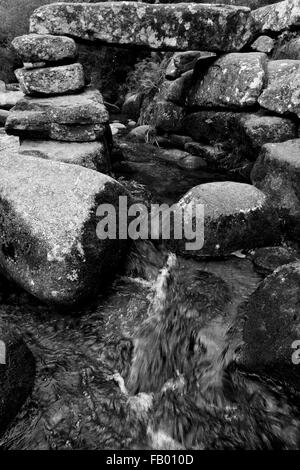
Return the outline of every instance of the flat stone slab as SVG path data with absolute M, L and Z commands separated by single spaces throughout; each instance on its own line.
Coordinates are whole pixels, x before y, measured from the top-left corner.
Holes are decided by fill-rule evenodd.
M 258 101 L 262 107 L 280 114 L 293 113 L 300 117 L 300 60 L 277 60 L 268 62 L 268 83 L 267 87 L 263 92 Z
M 83 66 L 78 63 L 74 63 L 74 64 L 52 67 L 28 69 L 24 68 L 15 70 L 15 74 L 20 84 L 21 90 L 27 95 L 50 95 L 65 94 L 83 89 L 85 85 L 85 80 Z
M 107 281 L 114 273 L 120 261 L 120 255 L 125 242 L 117 240 L 100 240 L 96 233 L 97 225 L 100 220 L 95 214 L 100 203 L 108 203 L 117 208 L 120 195 L 128 195 L 123 186 L 107 175 L 78 166 L 9 152 L 0 152 L 0 240 L 1 244 L 0 259 L 2 271 L 8 275 L 30 293 L 44 301 L 67 305 L 73 305 L 103 290 Z
M 30 135 L 38 133 L 42 136 L 49 138 L 55 138 L 55 140 L 66 140 L 58 137 L 60 135 L 78 136 L 82 134 L 100 132 L 108 122 L 109 116 L 104 104 L 101 93 L 97 90 L 88 88 L 79 94 L 40 98 L 26 97 L 18 102 L 16 106 L 12 109 L 6 121 L 6 130 L 8 134 L 19 135 Z
M 7 110 L 11 109 L 12 107 L 16 105 L 16 103 L 24 97 L 24 93 L 21 91 L 6 91 L 4 92 L 0 92 L 0 108 Z
M 179 252 L 199 258 L 210 256 L 216 257 L 230 254 L 238 250 L 248 249 L 267 245 L 279 238 L 279 219 L 263 192 L 248 184 L 227 181 L 204 184 L 194 187 L 178 201 L 178 208 L 185 209 L 189 206 L 194 207 L 199 204 L 204 205 L 204 245 L 200 250 L 186 249 L 186 239 L 173 241 L 174 249 Z M 196 226 L 195 211 L 193 217 L 193 225 L 194 231 Z
M 263 146 L 261 153 L 252 170 L 251 177 L 253 184 L 264 192 L 272 202 L 279 210 L 290 226 L 290 229 L 296 238 L 300 240 L 300 199 L 299 195 L 300 179 L 300 139 L 293 139 L 282 143 L 268 144 Z
M 145 46 L 155 50 L 184 50 L 237 51 L 251 40 L 253 32 L 253 20 L 249 8 L 217 5 L 183 3 L 177 4 L 148 4 L 136 2 L 104 2 L 92 4 L 80 4 L 62 3 L 43 6 L 37 9 L 30 18 L 30 33 L 64 35 L 91 41 L 101 41 L 107 44 L 115 45 L 120 44 L 132 46 Z
M 255 105 L 262 91 L 266 78 L 267 56 L 263 53 L 232 53 L 222 57 L 213 63 L 209 68 L 206 73 L 200 72 L 196 83 L 192 90 L 188 101 L 190 106 L 212 107 L 216 106 L 242 108 Z
M 254 18 L 257 26 L 257 29 L 261 32 L 278 32 L 286 30 L 291 28 L 295 28 L 300 26 L 300 7 L 299 0 L 284 0 L 286 1 L 279 2 L 269 5 L 263 7 L 256 10 L 252 12 Z
M 20 144 L 20 148 L 19 153 L 25 155 L 37 156 L 37 157 L 55 161 L 59 161 L 78 165 L 107 174 L 110 168 L 109 156 L 107 147 L 102 142 L 87 142 L 81 143 L 52 141 L 34 140 L 23 140 Z
M 64 36 L 30 34 L 17 37 L 12 41 L 12 45 L 20 58 L 24 63 L 48 62 L 55 62 L 65 60 L 75 59 L 77 55 L 77 47 L 75 41 L 71 38 Z

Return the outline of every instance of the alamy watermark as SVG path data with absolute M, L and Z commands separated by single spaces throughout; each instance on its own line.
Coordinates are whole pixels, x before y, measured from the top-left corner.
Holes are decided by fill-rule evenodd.
M 292 343 L 291 347 L 295 350 L 292 355 L 292 363 L 295 365 L 299 365 L 300 363 L 300 340 L 296 340 Z
M 108 239 L 118 239 L 123 240 L 127 239 L 136 240 L 140 239 L 147 240 L 185 240 L 185 250 L 200 250 L 204 244 L 204 205 L 191 203 L 182 205 L 176 204 L 170 206 L 166 204 L 153 204 L 149 207 L 142 203 L 137 203 L 129 205 L 127 196 L 120 196 L 117 211 L 114 205 L 110 204 L 101 204 L 97 209 L 96 215 L 101 218 L 97 226 L 96 232 L 99 239 L 103 240 Z

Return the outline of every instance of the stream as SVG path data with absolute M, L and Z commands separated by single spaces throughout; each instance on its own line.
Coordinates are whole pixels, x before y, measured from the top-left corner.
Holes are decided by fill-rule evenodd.
M 8 321 L 22 336 L 35 357 L 36 374 L 33 392 L 0 440 L 0 449 L 54 450 L 81 449 L 293 449 L 300 445 L 300 418 L 296 398 L 289 395 L 282 385 L 239 369 L 235 362 L 235 351 L 241 339 L 237 319 L 240 306 L 258 286 L 263 277 L 254 270 L 252 261 L 246 257 L 232 257 L 222 260 L 195 261 L 191 259 L 175 258 L 145 242 L 133 246 L 123 273 L 118 275 L 109 291 L 93 300 L 92 304 L 78 312 L 63 311 L 43 304 L 10 281 L 1 279 L 0 288 L 0 320 Z M 115 170 L 116 176 L 146 185 L 156 200 L 163 202 L 174 202 L 192 186 L 205 182 L 225 179 L 223 175 L 199 172 L 184 179 L 182 171 L 163 162 L 151 161 L 151 154 L 146 162 L 136 161 L 122 172 L 122 164 Z

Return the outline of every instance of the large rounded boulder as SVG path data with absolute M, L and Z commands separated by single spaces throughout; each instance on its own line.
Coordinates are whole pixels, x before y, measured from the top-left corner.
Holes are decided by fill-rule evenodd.
M 189 207 L 193 212 L 193 217 L 189 218 L 181 240 L 174 240 L 170 243 L 175 244 L 175 250 L 185 254 L 200 257 L 228 255 L 238 250 L 250 249 L 271 244 L 279 238 L 279 220 L 276 212 L 267 200 L 266 196 L 258 189 L 248 184 L 231 182 L 215 182 L 200 185 L 193 188 L 178 202 L 176 211 L 181 210 L 184 215 Z M 203 246 L 188 247 L 189 239 L 194 232 L 199 241 L 202 234 Z
M 300 262 L 288 264 L 278 269 L 264 280 L 241 308 L 241 313 L 245 320 L 243 332 L 243 342 L 239 362 L 248 369 L 283 380 L 299 390 L 300 382 Z

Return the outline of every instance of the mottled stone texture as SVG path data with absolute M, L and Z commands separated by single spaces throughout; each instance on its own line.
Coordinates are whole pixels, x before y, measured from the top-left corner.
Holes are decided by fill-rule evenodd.
M 28 95 L 50 95 L 65 94 L 83 89 L 85 82 L 84 73 L 82 65 L 78 63 L 73 64 L 54 67 L 28 69 L 24 68 L 16 70 L 15 74 L 20 84 L 20 86 L 23 92 Z
M 229 182 L 218 182 L 205 184 L 193 188 L 177 203 L 180 208 L 192 207 L 199 204 L 204 206 L 204 246 L 197 250 L 187 250 L 185 244 L 187 240 L 176 240 L 172 242 L 176 250 L 196 257 L 215 256 L 222 256 L 241 249 L 247 249 L 265 245 L 274 242 L 278 236 L 278 219 L 275 212 L 267 201 L 266 196 L 258 189 L 248 184 Z M 196 222 L 194 219 L 193 225 L 195 229 Z
M 246 320 L 243 332 L 243 339 L 244 343 L 242 347 L 239 362 L 250 370 L 283 380 L 293 387 L 298 391 L 300 384 L 300 367 L 292 361 L 294 351 L 293 346 L 294 341 L 299 341 L 300 321 L 299 311 L 300 291 L 300 263 L 296 262 L 282 267 L 264 280 L 241 308 L 241 316 Z
M 117 44 L 145 46 L 158 50 L 191 50 L 234 51 L 239 50 L 252 39 L 254 23 L 249 8 L 220 5 L 203 5 L 184 3 L 175 5 L 171 4 L 149 4 L 134 2 L 105 2 L 93 4 L 76 4 L 66 3 L 47 5 L 39 8 L 33 13 L 30 23 L 30 29 L 31 33 L 65 35 L 88 40 L 99 41 L 109 44 Z
M 300 32 L 286 32 L 281 35 L 276 43 L 276 46 L 271 57 L 275 60 L 289 59 L 294 60 L 300 60 Z
M 23 62 L 35 63 L 38 62 L 54 62 L 73 59 L 77 57 L 77 47 L 75 42 L 73 39 L 63 36 L 29 34 L 17 37 L 12 41 L 12 45 L 16 52 Z
M 153 117 L 153 121 L 158 129 L 168 132 L 176 132 L 182 130 L 182 120 L 184 116 L 184 108 L 171 102 L 162 99 L 158 99 L 154 104 Z
M 260 155 L 252 171 L 251 176 L 253 184 L 263 191 L 279 210 L 286 221 L 294 237 L 300 240 L 300 145 L 300 139 L 294 139 L 281 143 L 267 144 L 263 147 Z
M 80 165 L 86 168 L 108 174 L 110 169 L 109 155 L 107 146 L 101 142 L 88 142 L 80 143 L 55 141 L 31 140 L 23 140 L 20 144 L 20 154 L 36 156 L 45 159 Z
M 222 57 L 213 63 L 209 68 L 206 73 L 200 73 L 197 82 L 193 88 L 189 100 L 189 105 L 193 106 L 212 107 L 218 106 L 242 108 L 256 104 L 257 100 L 260 95 L 266 79 L 267 56 L 262 53 L 232 53 Z
M 88 140 L 96 140 L 96 134 L 104 131 L 108 124 L 108 113 L 103 103 L 102 96 L 99 91 L 88 88 L 80 94 L 69 95 L 43 98 L 35 98 L 27 97 L 19 101 L 18 103 L 12 110 L 6 121 L 6 130 L 8 134 L 26 136 L 39 133 L 40 137 L 47 138 L 55 138 L 55 140 L 84 141 L 85 135 L 89 136 Z
M 257 30 L 261 32 L 279 32 L 287 29 L 299 27 L 300 25 L 300 5 L 299 0 L 284 0 L 286 1 L 278 2 L 258 9 L 253 12 L 253 16 L 255 20 Z
M 110 203 L 117 209 L 120 195 L 128 195 L 123 186 L 108 176 L 82 167 L 3 151 L 0 159 L 0 261 L 2 270 L 30 293 L 42 300 L 67 305 L 73 305 L 103 289 L 108 278 L 113 274 L 120 261 L 120 255 L 125 243 L 118 240 L 100 240 L 96 234 L 97 224 L 100 219 L 95 216 L 100 203 Z
M 268 62 L 268 85 L 258 100 L 260 105 L 268 110 L 276 112 L 280 114 L 293 113 L 300 117 L 300 60 L 278 60 Z

